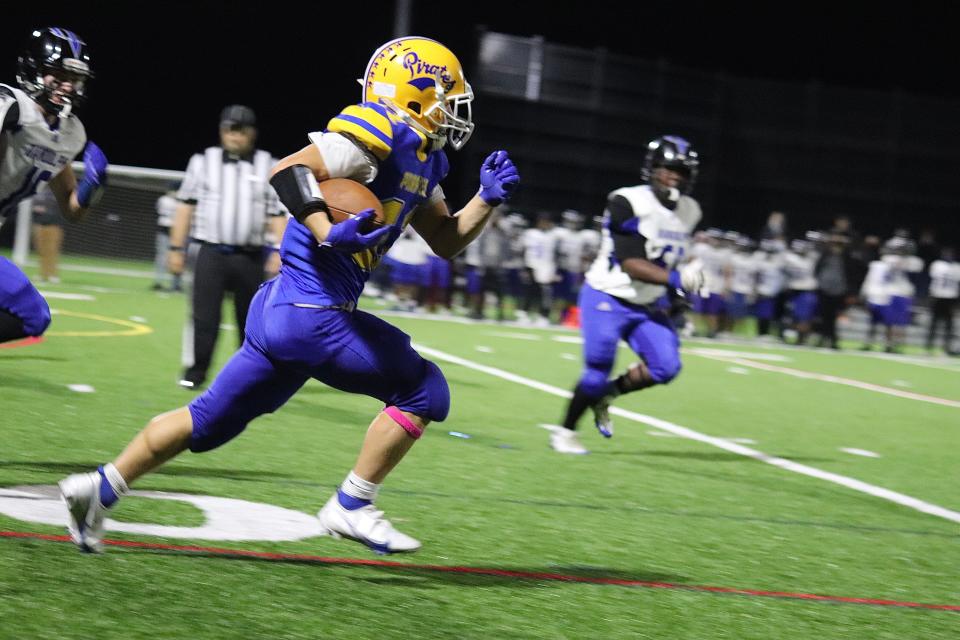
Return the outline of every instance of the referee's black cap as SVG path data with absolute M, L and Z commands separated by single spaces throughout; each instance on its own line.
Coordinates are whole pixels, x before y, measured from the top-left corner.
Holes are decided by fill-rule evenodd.
M 229 128 L 251 126 L 256 126 L 256 120 L 254 112 L 250 107 L 242 105 L 229 105 L 223 109 L 220 118 L 220 126 L 223 128 Z

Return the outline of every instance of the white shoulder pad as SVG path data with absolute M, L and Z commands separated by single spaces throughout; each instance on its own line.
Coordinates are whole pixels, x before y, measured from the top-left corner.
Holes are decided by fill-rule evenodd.
M 367 185 L 377 177 L 378 167 L 374 158 L 362 150 L 348 138 L 335 132 L 314 132 L 307 135 L 320 152 L 331 178 L 347 178 L 355 180 Z
M 660 209 L 660 205 L 650 188 L 646 185 L 638 185 L 636 186 L 624 187 L 615 190 L 609 194 L 608 199 L 615 196 L 623 196 L 630 204 L 636 217 L 643 218 Z

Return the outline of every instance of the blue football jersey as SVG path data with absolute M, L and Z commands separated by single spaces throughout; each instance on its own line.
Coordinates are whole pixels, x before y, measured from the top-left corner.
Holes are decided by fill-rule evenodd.
M 448 172 L 449 166 L 444 150 L 434 147 L 427 137 L 392 114 L 381 105 L 369 102 L 347 107 L 329 122 L 326 131 L 342 133 L 364 145 L 378 160 L 377 176 L 368 186 L 383 204 L 385 223 L 399 227 L 394 237 L 410 222 L 410 215 L 418 205 L 426 200 Z M 347 255 L 330 247 L 321 247 L 307 227 L 290 219 L 280 248 L 283 265 L 281 280 L 286 280 L 284 289 L 298 301 L 314 304 L 335 304 L 345 302 L 356 302 L 369 275 L 389 248 L 387 241 L 374 249 Z

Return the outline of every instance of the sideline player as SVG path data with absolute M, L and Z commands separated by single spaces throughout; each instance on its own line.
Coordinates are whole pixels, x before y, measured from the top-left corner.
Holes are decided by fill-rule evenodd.
M 92 76 L 88 47 L 75 33 L 64 29 L 52 27 L 33 31 L 26 47 L 19 57 L 17 79 L 20 89 L 0 84 L 0 224 L 15 211 L 19 202 L 34 195 L 41 186 L 48 185 L 56 198 L 60 211 L 71 221 L 82 221 L 106 181 L 107 159 L 94 143 L 87 143 L 85 129 L 73 111 L 85 99 L 87 82 Z M 18 267 L 8 259 L 0 256 L 0 342 L 42 335 L 51 322 L 50 310 L 45 300 Z M 78 182 L 70 164 L 85 146 L 83 179 Z
M 576 436 L 577 421 L 592 406 L 597 428 L 606 437 L 612 437 L 613 431 L 608 409 L 612 400 L 622 394 L 669 382 L 680 372 L 679 340 L 671 321 L 658 303 L 666 296 L 698 293 L 705 279 L 699 261 L 688 262 L 677 268 L 688 251 L 691 234 L 702 216 L 699 204 L 689 195 L 695 183 L 699 166 L 699 155 L 684 138 L 664 136 L 649 142 L 641 176 L 645 184 L 615 190 L 608 197 L 600 252 L 588 272 L 579 297 L 585 366 L 566 411 L 563 426 L 553 429 L 550 439 L 551 448 L 561 453 L 579 454 L 588 453 Z M 609 379 L 620 340 L 625 340 L 640 359 L 614 380 Z
M 282 274 L 262 286 L 252 302 L 244 342 L 208 389 L 187 406 L 155 417 L 114 462 L 89 473 L 71 475 L 59 484 L 69 509 L 72 539 L 85 551 L 100 550 L 105 514 L 132 482 L 187 449 L 198 453 L 216 448 L 238 435 L 253 418 L 277 410 L 311 377 L 340 390 L 373 396 L 386 406 L 371 422 L 354 468 L 317 516 L 325 533 L 355 540 L 380 553 L 413 552 L 421 546 L 417 540 L 396 530 L 374 505 L 381 484 L 420 436 L 429 422 L 445 420 L 449 409 L 449 389 L 441 370 L 410 347 L 410 336 L 375 316 L 355 309 L 366 279 L 404 227 L 410 223 L 438 255 L 451 258 L 479 235 L 495 208 L 510 196 L 520 179 L 505 150 L 490 154 L 480 168 L 480 190 L 458 213 L 450 214 L 439 183 L 449 171 L 444 145 L 460 149 L 473 131 L 470 107 L 473 95 L 457 57 L 441 43 L 421 37 L 404 37 L 388 42 L 373 53 L 364 76 L 361 104 L 346 107 L 323 131 L 309 134 L 310 144 L 274 166 L 271 183 L 292 215 L 281 244 Z M 333 177 L 346 177 L 366 184 L 384 202 L 385 226 L 363 234 L 360 226 L 374 215 L 370 209 L 336 225 L 331 222 L 318 182 Z

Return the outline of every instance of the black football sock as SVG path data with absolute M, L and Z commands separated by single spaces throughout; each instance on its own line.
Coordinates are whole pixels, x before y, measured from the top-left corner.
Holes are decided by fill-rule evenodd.
M 629 369 L 610 383 L 609 388 L 609 394 L 615 397 L 638 390 L 646 388 L 654 384 L 646 367 L 643 363 L 638 363 L 628 368 Z
M 20 339 L 26 337 L 22 320 L 18 317 L 4 310 L 0 310 L 0 343 Z
M 574 390 L 574 394 L 568 405 L 566 415 L 563 422 L 563 427 L 570 430 L 576 430 L 578 421 L 590 406 L 596 401 L 585 394 L 578 385 Z

